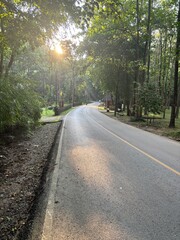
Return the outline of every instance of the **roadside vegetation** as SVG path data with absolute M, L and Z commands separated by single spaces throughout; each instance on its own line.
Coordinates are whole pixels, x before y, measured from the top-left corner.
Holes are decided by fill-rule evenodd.
M 54 110 L 46 108 L 42 108 L 42 111 L 41 116 L 48 116 L 49 117 L 54 116 L 55 112 L 54 114 Z
M 115 117 L 119 109 L 125 109 L 128 116 L 133 117 L 135 121 L 141 121 L 143 115 L 145 110 L 145 115 L 162 113 L 162 117 L 166 119 L 167 110 L 171 108 L 169 122 L 166 127 L 171 128 L 178 127 L 179 109 L 180 103 L 179 84 L 179 72 L 180 26 L 180 2 L 175 0 L 173 1 L 151 1 L 153 0 L 141 1 L 123 0 L 114 2 L 108 1 L 100 1 L 98 8 L 95 9 L 94 16 L 89 25 L 85 40 L 82 45 L 82 49 L 87 53 L 87 59 L 93 64 L 89 64 L 88 73 L 93 80 L 96 86 L 102 94 L 102 100 L 105 102 L 107 109 L 113 104 Z
M 62 117 L 69 113 L 73 108 L 72 109 L 71 105 L 68 105 L 64 107 L 59 109 L 60 111 L 57 115 L 54 109 L 55 108 L 51 109 L 50 109 L 46 107 L 47 108 L 42 108 L 41 118 L 40 118 L 39 122 L 42 123 L 50 122 L 54 123 L 52 122 L 57 122 L 63 119 L 62 118 Z M 51 106 L 50 108 L 52 108 Z
M 64 36 L 70 34 L 66 31 L 67 23 L 73 27 L 79 25 L 80 16 L 85 19 L 84 7 L 80 8 L 75 0 L 69 2 L 65 1 L 47 1 L 46 3 L 42 1 L 11 1 L 5 0 L 0 2 L 0 99 L 0 135 L 8 132 L 12 133 L 16 129 L 29 129 L 37 124 L 42 115 L 51 115 L 54 113 L 50 110 L 45 110 L 41 113 L 45 106 L 56 106 L 55 114 L 57 115 L 61 112 L 63 107 L 69 104 L 73 106 L 86 101 L 88 97 L 88 89 L 93 90 L 92 82 L 82 77 L 82 69 L 83 67 L 82 60 L 78 59 L 76 37 L 69 39 Z
M 16 128 L 29 128 L 37 124 L 42 114 L 52 115 L 52 110 L 46 110 L 41 113 L 41 109 L 47 106 L 55 106 L 55 115 L 59 114 L 64 106 L 70 104 L 74 106 L 78 104 L 100 99 L 104 101 L 108 109 L 111 104 L 114 109 L 114 117 L 118 113 L 118 109 L 126 110 L 126 114 L 136 121 L 140 121 L 144 114 L 148 117 L 152 114 L 162 114 L 162 119 L 168 119 L 167 128 L 179 128 L 178 120 L 179 116 L 180 97 L 179 90 L 180 86 L 179 79 L 180 33 L 180 2 L 176 0 L 155 1 L 151 0 L 141 1 L 128 0 L 106 1 L 99 0 L 73 1 L 32 1 L 11 1 L 5 0 L 0 3 L 0 129 L 0 133 L 11 131 Z M 170 113 L 170 117 L 165 116 Z

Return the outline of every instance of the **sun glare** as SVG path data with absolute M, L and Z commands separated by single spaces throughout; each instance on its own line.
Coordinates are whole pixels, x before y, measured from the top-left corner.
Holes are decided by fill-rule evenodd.
M 61 46 L 57 45 L 56 47 L 55 45 L 55 51 L 59 54 L 63 54 L 63 48 L 62 50 Z

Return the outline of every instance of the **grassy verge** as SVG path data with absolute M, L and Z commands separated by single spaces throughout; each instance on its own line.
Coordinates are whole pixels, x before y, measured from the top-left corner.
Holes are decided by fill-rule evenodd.
M 42 111 L 41 116 L 44 116 L 42 117 L 46 116 L 49 117 L 47 116 L 51 117 L 49 116 L 54 116 L 54 111 L 52 110 L 47 109 L 49 108 L 42 108 Z
M 99 111 L 103 112 L 108 116 L 116 119 L 127 124 L 140 128 L 147 131 L 152 132 L 156 134 L 168 137 L 175 140 L 180 141 L 180 118 L 176 119 L 176 126 L 174 129 L 168 127 L 170 119 L 170 110 L 167 110 L 165 119 L 163 119 L 162 113 L 161 115 L 157 115 L 156 117 L 160 117 L 162 119 L 155 119 L 154 122 L 148 123 L 147 122 L 146 120 L 142 121 L 135 121 L 130 117 L 125 114 L 126 113 L 120 114 L 118 112 L 116 117 L 114 117 L 114 111 L 107 112 L 103 109 L 105 108 L 99 108 Z
M 55 112 L 52 110 L 46 109 L 48 108 L 43 108 L 42 110 L 40 122 L 44 123 L 55 122 L 61 121 L 59 120 L 63 118 L 62 117 L 66 115 L 66 114 L 72 110 L 72 108 L 65 110 L 58 115 L 55 116 Z
M 42 117 L 51 117 L 55 115 L 55 114 L 54 110 L 50 110 L 47 108 L 42 108 L 41 118 Z M 69 109 L 64 111 L 59 114 L 62 116 L 64 116 L 65 115 L 73 109 L 71 108 Z

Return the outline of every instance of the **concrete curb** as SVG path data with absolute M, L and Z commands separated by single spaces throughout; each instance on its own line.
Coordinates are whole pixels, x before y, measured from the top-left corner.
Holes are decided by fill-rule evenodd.
M 60 163 L 60 159 L 62 148 L 62 143 L 64 131 L 64 127 L 67 115 L 66 115 L 62 123 L 62 127 L 59 144 L 56 158 L 55 162 L 55 166 L 52 177 L 50 186 L 50 190 L 48 198 L 48 203 L 46 209 L 45 217 L 43 226 L 41 240 L 51 240 L 53 236 L 52 235 L 53 220 L 54 206 L 54 201 L 55 197 L 56 189 L 57 184 L 59 167 Z
M 38 121 L 43 124 L 49 123 L 53 123 L 61 121 L 62 117 L 63 116 L 53 116 L 49 117 L 43 117 Z

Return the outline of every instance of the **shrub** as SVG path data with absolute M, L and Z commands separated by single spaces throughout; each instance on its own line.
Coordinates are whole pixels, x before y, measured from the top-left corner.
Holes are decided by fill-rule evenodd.
M 27 126 L 36 124 L 38 120 L 41 116 L 40 104 L 41 100 L 37 93 L 35 92 L 34 88 L 34 84 L 32 84 L 32 81 L 26 80 L 20 78 L 14 77 L 10 77 L 7 79 L 0 79 L 0 131 L 2 132 L 7 128 L 18 126 L 27 127 Z
M 156 84 L 152 83 L 145 83 L 143 87 L 140 90 L 140 103 L 141 107 L 143 107 L 147 113 L 152 112 L 150 113 L 156 114 L 160 114 L 161 111 L 162 113 L 162 99 L 160 95 L 159 94 L 158 90 L 156 86 Z

